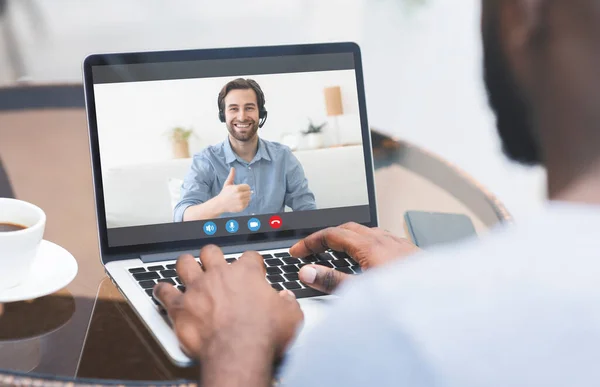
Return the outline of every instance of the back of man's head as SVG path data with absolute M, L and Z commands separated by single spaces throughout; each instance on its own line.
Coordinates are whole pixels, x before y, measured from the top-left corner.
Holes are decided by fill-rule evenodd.
M 491 107 L 496 113 L 498 130 L 502 138 L 505 153 L 514 160 L 530 164 L 542 163 L 549 168 L 555 167 L 561 159 L 573 169 L 582 168 L 600 160 L 600 79 L 598 75 L 600 67 L 600 0 L 482 0 L 482 27 L 484 62 L 484 77 Z

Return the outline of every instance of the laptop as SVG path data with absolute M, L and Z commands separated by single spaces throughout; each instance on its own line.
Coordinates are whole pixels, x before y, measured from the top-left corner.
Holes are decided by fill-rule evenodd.
M 172 361 L 181 367 L 195 363 L 182 352 L 165 312 L 152 297 L 152 289 L 158 281 L 170 283 L 181 291 L 186 291 L 175 270 L 176 259 L 183 253 L 192 253 L 198 261 L 199 249 L 208 244 L 217 244 L 231 265 L 247 250 L 258 251 L 263 256 L 267 273 L 265 279 L 275 290 L 287 289 L 294 292 L 305 315 L 305 323 L 295 344 L 301 342 L 302 332 L 319 319 L 332 297 L 309 288 L 297 279 L 301 265 L 315 263 L 355 275 L 361 274 L 359 265 L 347 254 L 331 251 L 307 257 L 291 257 L 288 250 L 293 244 L 318 230 L 352 221 L 371 227 L 377 226 L 371 137 L 367 120 L 360 48 L 353 42 L 334 43 L 93 54 L 84 59 L 83 72 L 101 260 L 107 274 Z M 232 183 L 251 186 L 251 197 L 237 213 L 226 207 L 206 218 L 189 209 L 199 208 L 222 192 L 227 172 L 223 167 L 232 167 L 236 172 Z M 256 154 L 252 160 L 242 158 L 236 151 L 242 143 L 258 136 Z M 247 96 L 254 103 L 231 103 L 233 96 Z M 227 91 L 233 81 L 242 84 Z M 262 101 L 256 89 L 250 88 L 259 84 Z M 224 89 L 225 96 L 222 102 L 218 96 Z

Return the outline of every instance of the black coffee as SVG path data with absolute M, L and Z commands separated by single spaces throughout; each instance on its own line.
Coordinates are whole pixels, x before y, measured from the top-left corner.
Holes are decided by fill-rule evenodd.
M 19 224 L 11 223 L 1 223 L 0 221 L 0 232 L 6 232 L 22 230 L 27 228 L 28 227 Z

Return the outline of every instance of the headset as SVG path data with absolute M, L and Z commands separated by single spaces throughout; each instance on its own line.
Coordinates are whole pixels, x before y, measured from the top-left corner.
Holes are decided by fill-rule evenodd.
M 266 121 L 268 113 L 265 107 L 265 98 L 263 93 L 259 85 L 254 80 L 248 79 L 250 86 L 255 92 L 257 96 L 257 100 L 259 107 L 259 122 L 258 127 L 262 128 Z M 218 114 L 220 122 L 225 123 L 225 114 L 223 110 L 224 101 L 225 95 L 222 99 L 219 95 L 218 100 L 219 113 Z

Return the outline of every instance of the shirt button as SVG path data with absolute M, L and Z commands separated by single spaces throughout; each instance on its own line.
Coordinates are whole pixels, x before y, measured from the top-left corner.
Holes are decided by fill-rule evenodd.
M 248 169 L 251 169 L 250 165 L 249 167 L 248 165 Z

